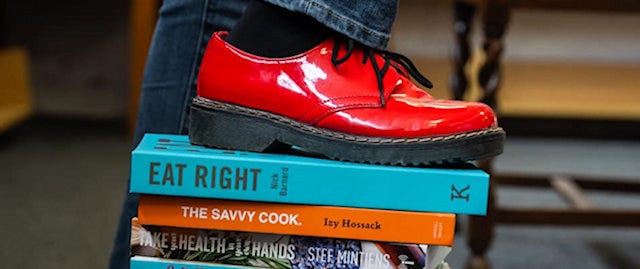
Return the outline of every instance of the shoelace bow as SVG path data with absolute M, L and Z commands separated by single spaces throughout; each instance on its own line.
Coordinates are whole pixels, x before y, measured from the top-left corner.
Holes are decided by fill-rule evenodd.
M 401 54 L 388 51 L 364 47 L 364 52 L 362 64 L 365 65 L 369 59 L 376 75 L 381 104 L 384 108 L 385 104 L 385 100 L 383 84 L 383 79 L 392 61 L 399 64 L 420 84 L 430 89 L 434 86 L 431 81 L 424 76 L 419 71 L 409 58 Z M 339 58 L 338 53 L 344 41 L 341 39 L 336 39 L 332 52 L 331 61 L 336 67 L 341 64 L 347 61 L 352 54 L 356 42 L 350 38 L 346 44 L 346 53 L 343 57 Z M 378 63 L 375 59 L 375 54 L 380 54 L 384 61 L 382 68 L 378 67 Z M 403 73 L 399 69 L 398 72 Z

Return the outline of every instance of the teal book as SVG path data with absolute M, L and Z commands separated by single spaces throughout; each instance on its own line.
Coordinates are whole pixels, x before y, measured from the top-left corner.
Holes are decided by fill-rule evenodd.
M 190 144 L 187 136 L 156 134 L 146 134 L 140 144 L 132 153 L 130 191 L 134 193 L 268 202 L 352 207 L 427 212 L 437 212 L 480 215 L 486 214 L 489 183 L 489 176 L 469 163 L 454 167 L 405 167 L 343 162 L 314 157 L 288 154 L 259 153 L 207 148 Z
M 207 263 L 176 260 L 165 259 L 159 258 L 139 256 L 135 256 L 130 258 L 130 269 L 249 269 L 254 267 L 244 266 L 240 266 L 220 264 Z

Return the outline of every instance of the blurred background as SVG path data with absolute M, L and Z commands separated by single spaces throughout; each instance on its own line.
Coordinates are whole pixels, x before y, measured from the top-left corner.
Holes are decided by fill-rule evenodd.
M 469 86 L 464 98 L 481 99 L 485 88 L 476 78 L 486 59 L 502 66 L 497 93 L 492 101 L 499 108 L 501 124 L 509 134 L 505 151 L 492 165 L 496 175 L 503 175 L 494 186 L 496 207 L 488 221 L 461 217 L 454 250 L 447 260 L 455 268 L 465 268 L 469 261 L 482 264 L 481 254 L 486 254 L 491 268 L 640 268 L 640 194 L 640 13 L 638 1 L 468 1 L 463 3 L 449 0 L 402 0 L 389 50 L 407 54 L 437 86 L 429 92 L 438 97 L 452 98 L 451 83 L 455 70 L 463 70 Z M 106 268 L 129 172 L 129 154 L 141 74 L 157 11 L 158 1 L 28 1 L 6 0 L 0 2 L 0 175 L 0 237 L 5 240 L 0 246 L 0 263 L 5 268 Z M 488 20 L 507 30 L 504 36 L 491 42 L 489 57 L 483 53 L 483 22 Z M 470 59 L 465 65 L 455 64 L 455 59 L 461 29 L 469 29 Z M 466 14 L 475 6 L 477 14 L 466 23 L 454 20 L 455 14 Z M 503 48 L 501 57 L 496 57 L 496 43 Z

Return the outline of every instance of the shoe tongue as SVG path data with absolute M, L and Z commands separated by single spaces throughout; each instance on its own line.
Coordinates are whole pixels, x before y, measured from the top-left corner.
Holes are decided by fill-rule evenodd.
M 416 85 L 411 79 L 410 73 L 400 63 L 390 60 L 387 68 L 382 77 L 383 83 L 383 91 L 384 99 L 388 101 L 392 94 L 400 94 L 408 97 L 421 99 L 425 98 L 430 99 L 434 99 L 430 95 Z M 355 46 L 353 52 L 349 57 L 356 61 L 358 67 L 362 67 L 363 58 L 366 58 L 366 54 L 365 56 L 366 50 L 359 46 Z M 382 69 L 385 64 L 385 60 L 381 54 L 374 52 L 374 57 L 377 68 Z M 367 57 L 366 61 L 366 68 L 370 68 L 372 59 Z M 346 48 L 341 47 L 339 52 L 341 57 L 346 53 Z

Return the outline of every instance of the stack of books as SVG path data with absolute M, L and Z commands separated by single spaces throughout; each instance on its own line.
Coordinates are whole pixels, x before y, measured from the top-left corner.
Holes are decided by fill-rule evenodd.
M 294 149 L 286 154 L 272 154 L 205 148 L 189 144 L 188 136 L 147 134 L 132 154 L 130 192 L 141 194 L 137 218 L 132 220 L 131 269 L 206 269 L 249 268 L 291 269 L 342 268 L 377 268 L 418 269 L 447 268 L 443 260 L 453 244 L 456 214 L 482 215 L 486 213 L 489 178 L 487 174 L 469 164 L 446 167 L 406 167 L 342 162 L 307 156 L 304 151 Z

